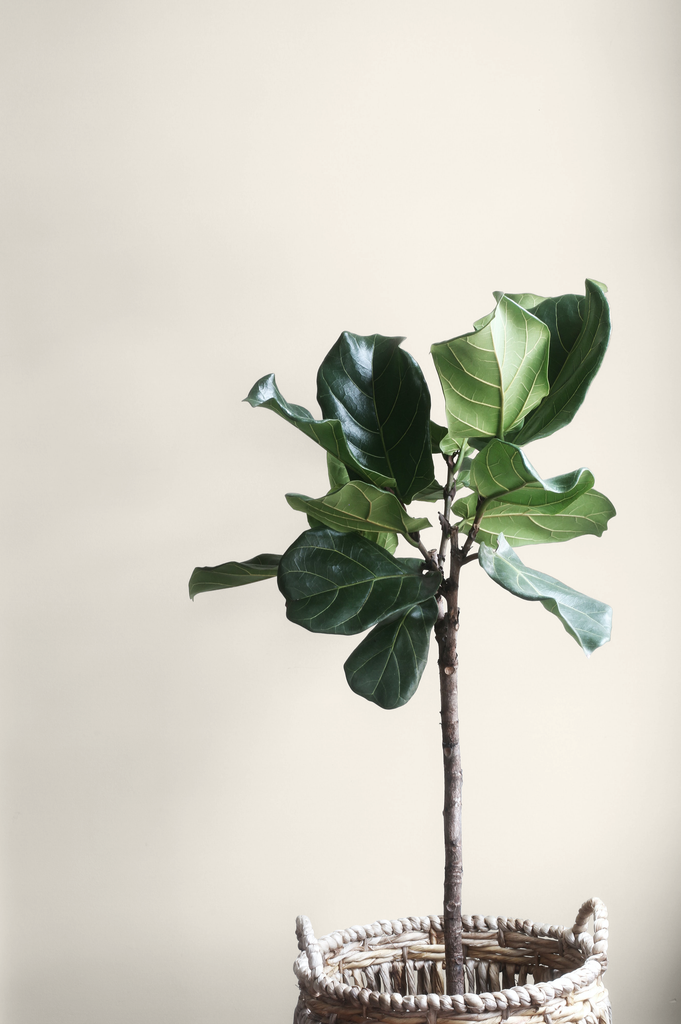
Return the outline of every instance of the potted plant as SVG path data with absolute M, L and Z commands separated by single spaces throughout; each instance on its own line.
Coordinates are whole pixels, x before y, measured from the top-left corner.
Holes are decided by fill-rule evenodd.
M 430 394 L 418 363 L 400 347 L 404 339 L 343 333 L 321 363 L 316 381 L 321 418 L 283 399 L 272 373 L 257 382 L 246 399 L 254 407 L 266 407 L 311 438 L 326 452 L 330 490 L 317 498 L 289 492 L 287 502 L 308 517 L 307 527 L 282 555 L 260 554 L 248 560 L 195 569 L 189 583 L 190 596 L 276 577 L 290 620 L 312 631 L 348 635 L 369 631 L 343 665 L 352 691 L 389 710 L 405 704 L 416 691 L 427 660 L 432 631 L 438 647 L 444 775 L 445 868 L 443 914 L 347 929 L 317 941 L 307 918 L 297 919 L 301 954 L 295 964 L 301 991 L 296 1021 L 478 1020 L 607 1022 L 611 1013 L 601 977 L 606 965 L 607 914 L 598 899 L 583 904 L 572 931 L 504 918 L 462 916 L 461 769 L 457 699 L 460 576 L 473 563 L 512 595 L 542 604 L 589 655 L 610 638 L 611 608 L 524 564 L 516 552 L 517 547 L 602 534 L 615 511 L 585 467 L 544 480 L 526 458 L 522 445 L 548 436 L 572 421 L 603 358 L 611 329 L 604 285 L 587 279 L 585 294 L 544 298 L 538 295 L 495 293 L 496 309 L 476 322 L 470 332 L 431 347 L 443 392 L 446 427 L 430 421 Z M 438 540 L 430 546 L 423 533 L 432 523 L 407 511 L 412 501 L 443 502 L 437 517 Z M 413 558 L 394 555 L 400 536 L 413 547 Z M 437 478 L 433 456 L 440 456 L 446 478 Z M 586 927 L 591 915 L 595 920 L 593 938 Z

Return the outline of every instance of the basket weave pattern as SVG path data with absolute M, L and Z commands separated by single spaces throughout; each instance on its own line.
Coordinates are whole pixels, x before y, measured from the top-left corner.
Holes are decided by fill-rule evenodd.
M 301 990 L 293 1024 L 368 1024 L 401 1021 L 405 1024 L 475 1021 L 498 1024 L 612 1024 L 611 1009 L 601 976 L 607 965 L 608 924 L 606 907 L 596 898 L 583 903 L 572 930 L 502 917 L 463 916 L 466 987 L 465 995 L 446 995 L 442 923 L 438 916 L 383 920 L 367 926 L 357 926 L 317 939 L 306 916 L 296 919 L 300 953 L 293 967 Z M 594 936 L 587 929 L 587 921 L 594 916 Z

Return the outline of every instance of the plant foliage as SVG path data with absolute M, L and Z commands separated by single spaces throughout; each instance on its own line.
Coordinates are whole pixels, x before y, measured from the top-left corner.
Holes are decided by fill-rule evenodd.
M 587 535 L 601 536 L 615 511 L 609 500 L 594 488 L 594 477 L 586 467 L 545 479 L 532 466 L 521 446 L 570 424 L 602 362 L 611 329 L 604 285 L 587 279 L 584 294 L 545 298 L 531 293 L 495 295 L 495 310 L 476 321 L 471 332 L 431 346 L 443 393 L 446 428 L 430 420 L 431 398 L 420 366 L 401 346 L 402 338 L 343 333 L 322 362 L 316 379 L 320 418 L 283 398 L 271 373 L 257 382 L 246 399 L 253 407 L 267 407 L 326 450 L 329 490 L 316 499 L 293 491 L 285 496 L 290 506 L 306 515 L 307 527 L 282 555 L 263 554 L 246 561 L 194 569 L 189 594 L 238 586 L 276 576 L 289 619 L 311 631 L 350 635 L 370 630 L 344 664 L 348 684 L 357 693 L 384 708 L 398 708 L 412 697 L 423 673 L 444 584 L 445 568 L 420 537 L 431 522 L 406 510 L 413 501 L 444 501 L 458 519 L 454 529 L 479 544 L 478 563 L 498 585 L 523 600 L 537 601 L 558 619 L 588 655 L 610 638 L 611 608 L 522 563 L 513 549 L 525 545 L 560 542 Z M 399 536 L 421 551 L 422 558 L 394 557 Z M 439 452 L 448 466 L 448 483 L 439 482 L 432 459 Z

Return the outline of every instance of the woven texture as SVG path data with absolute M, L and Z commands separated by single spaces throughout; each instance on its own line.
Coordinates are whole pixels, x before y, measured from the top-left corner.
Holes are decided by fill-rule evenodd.
M 317 939 L 306 916 L 296 919 L 300 954 L 293 966 L 301 989 L 293 1024 L 334 1024 L 402 1021 L 406 1024 L 476 1021 L 498 1024 L 612 1024 L 610 1005 L 601 977 L 607 965 L 608 924 L 606 907 L 596 898 L 583 903 L 572 930 L 502 917 L 462 917 L 467 990 L 464 995 L 446 995 L 442 923 L 438 916 L 382 920 L 366 926 L 357 926 Z M 593 937 L 586 925 L 594 917 Z

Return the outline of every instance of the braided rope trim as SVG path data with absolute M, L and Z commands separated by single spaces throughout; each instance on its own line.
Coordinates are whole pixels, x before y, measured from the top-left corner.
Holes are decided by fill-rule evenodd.
M 555 951 L 557 939 L 561 948 L 570 948 L 584 959 L 580 966 L 549 982 L 515 986 L 492 992 L 468 992 L 463 995 L 425 994 L 405 995 L 348 985 L 329 975 L 326 968 L 342 963 L 343 968 L 374 968 L 394 961 L 400 949 L 404 960 L 444 961 L 444 945 L 432 941 L 438 933 L 443 933 L 440 916 L 414 917 L 379 921 L 334 932 L 318 940 L 307 917 L 297 918 L 298 947 L 303 950 L 293 966 L 300 988 L 311 997 L 310 1004 L 317 1002 L 356 1009 L 365 1014 L 371 1008 L 380 1012 L 401 1015 L 414 1014 L 435 1020 L 437 1014 L 465 1014 L 465 1020 L 475 1020 L 478 1014 L 500 1013 L 503 1021 L 512 1012 L 542 1009 L 544 1020 L 564 1020 L 563 1008 L 578 1001 L 584 1004 L 584 1013 L 569 1019 L 585 1021 L 594 1005 L 606 1020 L 607 994 L 600 979 L 607 966 L 608 925 L 607 910 L 599 899 L 591 899 L 582 905 L 572 929 L 501 917 L 462 916 L 464 943 L 472 954 L 491 950 L 502 954 L 512 964 L 514 947 L 519 953 L 524 937 L 530 940 L 533 950 L 541 949 L 543 939 Z M 594 916 L 594 936 L 587 931 L 587 922 Z

